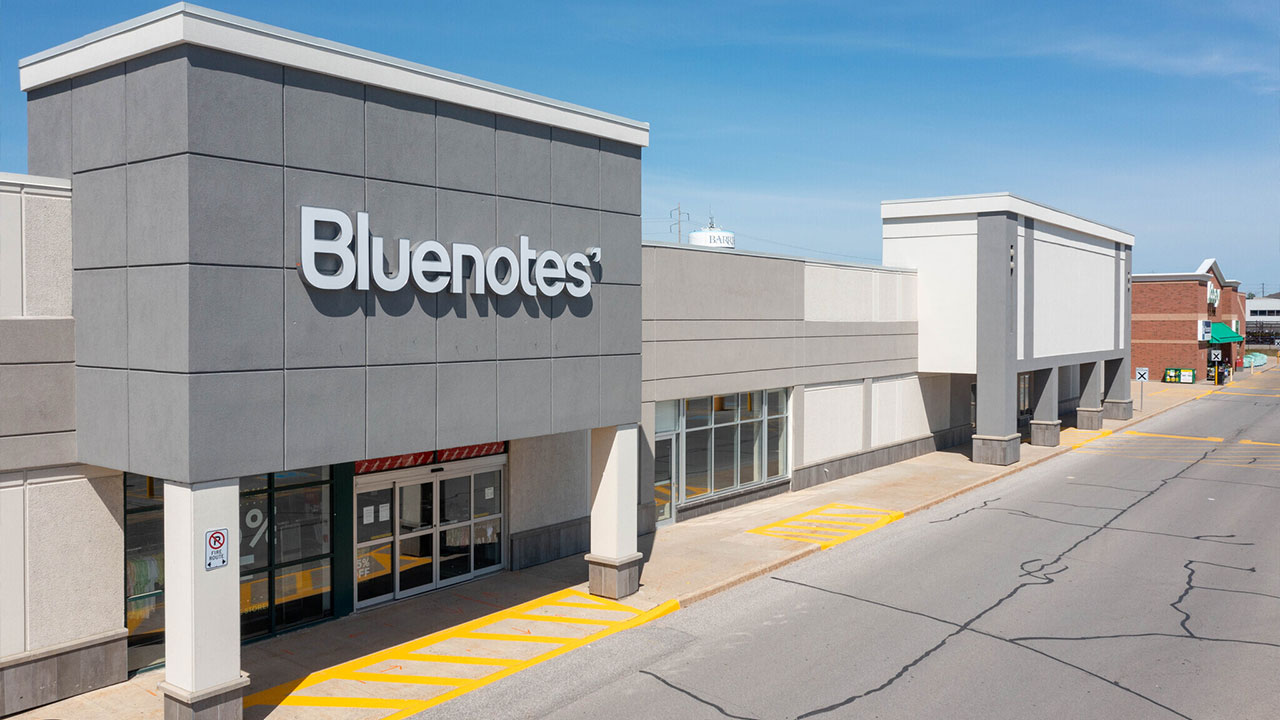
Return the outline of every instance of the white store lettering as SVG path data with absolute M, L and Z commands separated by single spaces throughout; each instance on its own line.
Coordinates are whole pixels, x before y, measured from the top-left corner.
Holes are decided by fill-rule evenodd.
M 435 239 L 414 243 L 403 237 L 395 243 L 396 272 L 389 276 L 383 262 L 385 244 L 383 238 L 370 235 L 368 213 L 357 212 L 354 230 L 349 216 L 341 210 L 301 206 L 300 264 L 305 282 L 318 289 L 339 290 L 354 286 L 358 290 L 370 290 L 370 280 L 379 289 L 390 292 L 402 290 L 411 282 L 424 293 L 466 293 L 468 276 L 475 274 L 471 294 L 509 295 L 518 290 L 525 295 L 554 297 L 563 291 L 574 297 L 584 297 L 590 292 L 592 281 L 590 262 L 601 260 L 601 248 L 595 247 L 564 255 L 552 250 L 539 251 L 530 247 L 528 236 L 519 235 L 519 251 L 502 245 L 484 251 L 472 244 L 456 242 L 447 248 Z M 330 239 L 320 238 L 319 231 L 322 222 L 338 227 L 336 236 Z M 467 270 L 468 260 L 474 273 Z

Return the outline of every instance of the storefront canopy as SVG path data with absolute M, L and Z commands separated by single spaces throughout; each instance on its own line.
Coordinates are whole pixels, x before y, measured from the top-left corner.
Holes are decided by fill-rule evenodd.
M 1225 324 L 1220 322 L 1214 322 L 1211 327 L 1211 337 L 1209 341 L 1212 344 L 1221 344 L 1241 342 L 1245 339 Z

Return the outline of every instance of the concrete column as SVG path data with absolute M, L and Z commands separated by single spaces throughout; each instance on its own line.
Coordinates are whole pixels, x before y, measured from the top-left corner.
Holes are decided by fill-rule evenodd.
M 239 484 L 237 478 L 188 485 L 167 480 L 164 487 L 165 557 L 165 679 L 159 686 L 164 694 L 165 720 L 237 719 L 242 717 L 242 689 L 250 683 L 240 667 L 239 586 L 238 569 L 239 528 Z M 225 529 L 228 564 L 206 569 L 206 532 Z
M 1017 372 L 1016 368 L 1017 290 L 1016 274 L 1021 258 L 1017 257 L 1018 216 L 1005 213 L 980 213 L 978 217 L 977 260 L 977 420 L 973 443 L 973 461 L 978 463 L 1009 465 L 1019 460 L 1021 438 L 1017 430 Z
M 637 515 L 637 527 L 639 535 L 646 535 L 656 531 L 656 504 L 654 490 L 655 468 L 655 447 L 654 432 L 656 424 L 656 407 L 654 402 L 641 403 L 641 420 L 638 436 L 638 464 L 637 487 L 638 496 Z
M 638 427 L 634 424 L 592 429 L 590 445 L 591 507 L 591 551 L 586 557 L 589 567 L 589 592 L 616 600 L 638 591 L 642 554 L 637 551 L 637 527 Z
M 1035 371 L 1033 377 L 1033 416 L 1031 422 L 1031 445 L 1055 447 L 1060 444 L 1060 430 L 1061 422 L 1058 415 L 1059 395 L 1059 372 L 1056 366 L 1051 368 Z
M 1080 364 L 1080 376 L 1081 392 L 1077 414 L 1077 427 L 1086 430 L 1102 430 L 1103 423 L 1102 392 L 1104 369 L 1100 361 Z
M 1122 420 L 1132 419 L 1133 413 L 1133 405 L 1131 395 L 1131 383 L 1130 357 L 1127 353 L 1124 357 L 1105 361 L 1105 381 L 1103 409 L 1103 418 Z

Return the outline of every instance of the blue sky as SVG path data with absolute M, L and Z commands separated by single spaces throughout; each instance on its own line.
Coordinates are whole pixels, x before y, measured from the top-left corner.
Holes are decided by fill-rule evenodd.
M 671 240 L 668 213 L 680 202 L 697 225 L 713 211 L 719 224 L 737 232 L 742 249 L 876 262 L 880 256 L 879 201 L 887 199 L 1006 190 L 1137 234 L 1137 272 L 1189 272 L 1210 255 L 1248 290 L 1280 291 L 1280 2 L 1265 0 L 1034 3 L 806 2 L 661 3 L 257 2 L 209 0 L 208 7 L 652 123 L 651 144 L 644 154 L 643 225 L 646 239 Z M 162 6 L 162 2 L 0 2 L 0 171 L 25 171 L 25 100 L 17 81 L 17 59 Z

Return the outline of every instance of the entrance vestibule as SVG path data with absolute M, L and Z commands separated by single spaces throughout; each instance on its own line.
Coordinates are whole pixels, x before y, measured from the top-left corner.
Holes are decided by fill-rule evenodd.
M 355 565 L 356 609 L 458 583 L 500 569 L 505 566 L 503 496 L 504 460 L 491 457 L 444 467 L 420 467 L 356 476 L 354 512 Z

